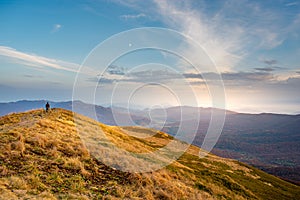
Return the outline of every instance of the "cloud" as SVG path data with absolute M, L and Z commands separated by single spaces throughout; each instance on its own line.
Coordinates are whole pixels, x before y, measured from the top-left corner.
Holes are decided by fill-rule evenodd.
M 110 84 L 114 82 L 118 82 L 137 83 L 162 83 L 171 82 L 175 80 L 184 80 L 185 78 L 182 74 L 176 73 L 172 71 L 166 69 L 144 70 L 129 72 L 122 71 L 122 73 L 119 73 L 119 71 L 114 71 L 112 74 L 112 71 L 108 69 L 109 70 L 100 77 L 102 78 L 97 78 L 95 77 L 86 79 L 88 80 L 86 81 L 98 82 L 104 84 Z M 112 68 L 115 69 L 115 66 Z M 119 68 L 120 70 L 120 67 L 116 67 Z
M 263 67 L 259 68 L 253 68 L 258 71 L 270 72 L 276 70 L 274 68 L 266 67 Z
M 264 72 L 237 72 L 233 73 L 222 73 L 222 76 L 223 80 L 232 80 L 249 81 L 265 81 L 272 80 L 274 79 L 274 75 L 270 73 Z
M 171 27 L 176 29 L 193 38 L 199 44 L 200 44 L 215 63 L 218 68 L 223 71 L 229 71 L 246 55 L 260 48 L 271 49 L 281 44 L 284 40 L 281 30 L 286 26 L 274 24 L 274 21 L 280 22 L 281 17 L 274 11 L 269 9 L 261 4 L 245 0 L 239 1 L 235 0 L 223 1 L 216 4 L 217 9 L 213 11 L 204 8 L 211 6 L 206 1 L 200 1 L 200 6 L 193 7 L 193 1 L 177 2 L 179 1 L 166 1 L 154 0 L 157 6 L 163 21 Z M 189 54 L 194 54 L 196 59 L 198 53 L 191 50 Z
M 111 75 L 125 75 L 125 69 L 121 67 L 114 65 L 110 65 L 107 70 L 109 71 L 107 72 Z
M 220 74 L 223 81 L 227 84 L 233 85 L 237 85 L 241 84 L 241 86 L 247 84 L 251 85 L 255 83 L 268 82 L 272 81 L 276 81 L 276 77 L 268 71 L 250 72 L 226 72 L 219 74 L 213 72 L 203 73 L 178 73 L 165 69 L 158 69 L 156 70 L 143 70 L 121 74 L 115 74 L 111 75 L 109 71 L 105 73 L 99 78 L 94 77 L 92 78 L 88 78 L 87 81 L 98 82 L 102 84 L 110 84 L 116 82 L 139 83 L 176 83 L 176 85 L 185 84 L 192 84 L 194 85 L 199 84 L 203 84 L 206 82 L 212 83 L 212 85 L 215 80 L 219 80 Z
M 91 82 L 95 82 L 101 85 L 102 84 L 111 84 L 117 80 L 105 78 L 103 77 L 100 78 L 94 77 L 91 78 L 87 78 L 86 81 Z
M 124 20 L 133 20 L 141 18 L 145 18 L 147 16 L 143 13 L 138 13 L 140 14 L 132 15 L 129 14 L 125 15 L 121 15 L 120 18 Z
M 298 77 L 289 77 L 286 81 L 286 83 L 295 84 L 293 85 L 299 86 L 300 82 L 300 78 Z M 298 88 L 299 90 L 299 87 Z
M 274 59 L 263 59 L 262 62 L 268 65 L 274 65 L 278 63 L 278 61 Z
M 163 21 L 171 27 L 189 36 L 195 40 L 207 53 L 212 59 L 216 65 L 224 70 L 230 69 L 236 62 L 241 55 L 237 53 L 240 49 L 240 38 L 243 31 L 237 27 L 231 27 L 230 35 L 228 27 L 225 27 L 220 18 L 217 16 L 211 18 L 204 13 L 200 10 L 196 10 L 189 7 L 189 5 L 181 3 L 182 4 L 176 3 L 173 1 L 160 1 L 155 1 Z M 196 60 L 200 56 L 196 56 L 200 53 L 193 50 L 191 48 L 189 53 Z M 201 58 L 200 60 L 195 62 L 201 63 Z
M 62 25 L 60 24 L 54 24 L 51 32 L 52 33 L 58 32 L 62 27 Z
M 44 76 L 36 75 L 26 74 L 22 76 L 25 76 L 23 77 L 30 78 L 44 78 Z
M 295 38 L 298 39 L 300 34 L 299 35 L 300 29 L 300 13 L 298 13 L 293 20 L 293 21 L 289 26 L 289 27 L 287 28 L 288 32 L 292 33 L 289 35 Z
M 262 28 L 254 30 L 254 34 L 259 37 L 263 39 L 260 40 L 259 47 L 261 47 L 267 49 L 272 49 L 276 47 L 281 45 L 283 43 L 284 39 L 285 38 L 282 38 L 278 32 L 270 32 L 272 31 L 265 29 Z
M 280 46 L 291 34 L 298 34 L 300 14 L 298 17 L 284 9 L 276 9 L 277 6 L 284 6 L 283 2 L 275 2 L 276 5 L 270 7 L 268 2 L 262 1 L 232 0 L 213 2 L 201 0 L 195 1 L 190 0 L 184 1 L 163 1 L 159 0 L 147 1 L 143 1 L 131 0 L 128 2 L 124 0 L 114 0 L 114 2 L 138 11 L 167 25 L 167 27 L 172 28 L 189 36 L 202 46 L 221 71 L 230 71 L 245 57 L 261 49 L 272 49 Z M 189 54 L 194 54 L 193 58 L 197 59 L 198 52 L 194 52 L 191 48 Z M 282 17 L 283 15 L 290 17 Z
M 146 10 L 149 10 L 153 8 L 154 7 L 154 3 L 152 1 L 148 1 L 132 0 L 112 0 L 109 2 L 113 2 L 117 4 L 125 6 L 129 8 L 141 11 L 146 11 L 145 7 L 146 8 L 148 9 Z
M 95 5 L 89 6 L 91 5 L 85 4 L 83 4 L 82 7 L 83 10 L 87 12 L 91 13 L 98 16 L 102 16 L 103 18 L 103 14 L 96 9 L 95 10 Z
M 258 81 L 262 81 L 273 80 L 274 78 L 273 74 L 266 72 L 224 72 L 226 73 L 221 73 L 221 76 L 224 81 L 245 81 L 249 82 Z M 219 76 L 218 74 L 214 73 L 206 73 L 202 74 L 192 73 L 188 73 L 184 74 L 184 77 L 194 79 L 199 79 L 203 80 L 204 78 L 204 76 L 207 80 L 208 81 L 213 80 L 217 80 Z
M 41 68 L 45 67 L 60 70 L 77 73 L 78 71 L 79 65 L 74 63 L 67 62 L 55 59 L 48 58 L 32 54 L 25 53 L 17 50 L 10 47 L 4 46 L 0 46 L 0 56 L 3 56 L 9 59 L 10 59 L 11 62 L 24 64 L 25 65 L 34 67 Z
M 296 6 L 300 3 L 298 2 L 288 2 L 290 3 L 286 3 L 285 6 L 289 7 L 292 6 Z
M 134 82 L 139 82 L 146 83 L 153 82 L 158 83 L 169 82 L 175 80 L 179 80 L 184 79 L 184 76 L 178 73 L 165 69 L 158 69 L 156 70 L 145 70 L 134 72 L 128 73 L 127 76 L 128 77 L 127 81 Z
M 227 0 L 225 5 L 227 5 L 222 8 L 223 12 L 223 19 L 230 20 L 239 26 L 244 30 L 244 37 L 247 43 L 246 47 L 248 47 L 247 51 L 251 52 L 260 49 L 271 49 L 275 48 L 279 46 L 288 38 L 291 31 L 290 27 L 293 23 L 293 18 L 295 17 L 295 13 L 291 13 L 288 9 L 276 9 L 284 6 L 281 1 L 273 2 L 271 7 L 269 1 L 260 1 L 238 0 Z

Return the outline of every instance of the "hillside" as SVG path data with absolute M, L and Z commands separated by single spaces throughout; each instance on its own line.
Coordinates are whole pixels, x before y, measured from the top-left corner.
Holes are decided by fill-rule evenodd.
M 226 119 L 222 134 L 212 152 L 222 157 L 232 158 L 251 165 L 296 184 L 300 185 L 300 115 L 292 115 L 270 114 L 266 113 L 260 114 L 246 114 L 226 111 Z M 195 115 L 200 114 L 199 128 L 193 144 L 197 146 L 201 147 L 205 135 L 210 121 L 212 111 L 216 113 L 223 110 L 209 108 L 200 108 L 184 106 L 182 107 L 170 107 L 165 110 L 160 108 L 151 110 L 151 117 L 149 110 L 130 110 L 130 118 L 127 109 L 115 107 L 111 108 L 88 104 L 78 101 L 73 101 L 76 106 L 76 112 L 95 119 L 94 112 L 95 111 L 97 120 L 103 123 L 111 125 L 117 125 L 113 116 L 118 116 L 118 125 L 126 126 L 132 125 L 132 121 L 138 125 L 147 125 L 151 122 L 151 127 L 161 129 L 162 124 L 164 124 L 163 131 L 171 135 L 175 135 L 183 119 L 187 123 L 195 123 Z M 13 112 L 23 112 L 27 110 L 35 109 L 44 107 L 46 101 L 41 100 L 39 101 L 22 101 L 6 103 L 0 103 L 0 116 Z M 63 108 L 68 110 L 72 110 L 72 101 L 65 102 L 50 102 L 52 107 Z M 184 131 L 189 134 L 189 129 Z M 181 119 L 183 112 L 185 117 Z
M 238 113 L 226 111 L 225 123 L 220 137 L 212 152 L 217 155 L 238 160 L 259 168 L 267 172 L 300 185 L 300 115 L 272 114 L 273 113 L 252 114 Z M 193 142 L 194 145 L 201 147 L 209 125 L 211 121 L 211 113 L 218 114 L 218 109 L 187 107 L 180 107 L 166 108 L 166 122 L 162 130 L 171 135 L 175 135 L 181 123 L 192 124 L 199 123 L 197 134 Z M 162 109 L 157 109 L 152 112 L 151 119 L 164 121 L 159 113 L 164 113 Z M 200 114 L 200 120 L 196 121 L 196 115 Z M 181 119 L 183 112 L 185 117 Z M 185 132 L 190 133 L 186 129 Z
M 118 127 L 105 125 L 83 116 L 61 109 L 52 109 L 51 113 L 46 113 L 42 110 L 36 110 L 23 113 L 11 114 L 0 118 L 0 199 L 29 199 L 33 198 L 44 199 L 122 199 L 126 198 L 149 199 L 300 199 L 300 187 L 294 185 L 254 168 L 233 160 L 221 158 L 211 154 L 204 158 L 198 158 L 199 148 L 192 146 L 176 161 L 164 168 L 154 172 L 142 173 L 135 173 L 123 172 L 107 166 L 95 158 L 93 149 L 88 150 L 80 139 L 77 129 L 85 130 L 83 137 L 90 138 L 107 145 L 106 140 L 100 140 L 94 131 L 101 128 L 109 140 L 117 146 L 131 152 L 152 152 L 170 142 L 173 138 L 163 133 L 154 130 L 135 127 Z M 76 118 L 77 127 L 75 126 L 73 113 Z M 128 165 L 135 165 L 129 161 Z

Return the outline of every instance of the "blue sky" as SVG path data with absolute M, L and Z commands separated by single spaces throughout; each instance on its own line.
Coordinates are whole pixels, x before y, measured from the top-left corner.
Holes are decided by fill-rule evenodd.
M 4 102 L 25 99 L 46 99 L 59 101 L 72 99 L 73 86 L 81 64 L 85 61 L 89 63 L 89 55 L 97 45 L 114 35 L 134 28 L 153 27 L 172 29 L 193 39 L 208 55 L 223 78 L 226 97 L 226 108 L 243 112 L 261 112 L 300 113 L 300 2 L 291 0 L 263 1 L 230 0 L 224 1 L 167 1 L 151 0 L 143 1 L 131 0 L 127 1 L 119 0 L 107 1 L 103 0 L 75 1 L 68 0 L 52 1 L 24 1 L 0 0 L 0 101 Z M 182 100 L 181 104 L 204 106 L 212 106 L 210 92 L 205 84 L 214 81 L 210 71 L 201 71 L 210 80 L 205 80 L 184 61 L 178 57 L 167 52 L 154 50 L 142 50 L 127 54 L 114 61 L 111 66 L 91 66 L 90 73 L 85 75 L 80 88 L 92 88 L 96 86 L 95 103 L 100 104 L 110 103 L 114 86 L 118 86 L 116 104 L 128 104 L 129 95 L 131 103 L 145 106 L 162 105 L 179 105 L 178 96 L 189 98 L 196 98 L 196 100 Z M 185 45 L 184 52 L 201 65 L 200 53 Z M 103 57 L 121 47 L 117 44 L 111 46 L 99 56 Z M 141 34 L 136 34 L 131 39 L 129 46 L 140 40 Z M 131 96 L 128 92 L 138 88 L 141 84 L 145 85 Z M 166 92 L 161 85 L 173 87 Z M 81 100 L 90 101 L 83 92 Z M 186 83 L 190 84 L 191 93 L 187 92 Z M 167 42 L 157 38 L 159 44 Z M 149 84 L 150 79 L 159 85 Z M 99 72 L 105 71 L 99 80 Z

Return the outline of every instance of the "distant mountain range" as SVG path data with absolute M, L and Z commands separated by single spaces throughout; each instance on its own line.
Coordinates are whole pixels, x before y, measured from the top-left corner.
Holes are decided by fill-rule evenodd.
M 220 156 L 239 160 L 257 167 L 265 171 L 300 185 L 300 115 L 288 115 L 264 113 L 260 114 L 248 114 L 226 111 L 226 117 L 223 130 L 218 142 L 212 152 Z M 74 111 L 109 125 L 130 126 L 136 125 L 161 129 L 169 134 L 175 136 L 181 123 L 199 124 L 196 137 L 193 142 L 193 144 L 201 147 L 204 138 L 210 121 L 212 112 L 217 115 L 222 114 L 224 110 L 212 108 L 201 108 L 184 106 L 182 107 L 172 107 L 164 109 L 145 110 L 131 110 L 129 115 L 127 109 L 119 107 L 108 108 L 84 103 L 79 101 L 75 101 L 76 106 Z M 38 101 L 22 101 L 7 103 L 0 103 L 0 115 L 4 115 L 13 112 L 20 112 L 44 107 L 46 101 L 42 100 Z M 65 109 L 72 110 L 72 101 L 66 102 L 50 102 L 51 106 Z M 187 138 L 190 131 L 186 128 Z M 197 119 L 197 114 L 200 114 L 200 120 Z

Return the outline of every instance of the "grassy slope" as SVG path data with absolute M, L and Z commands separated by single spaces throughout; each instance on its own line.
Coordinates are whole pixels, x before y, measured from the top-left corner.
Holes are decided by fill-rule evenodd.
M 211 155 L 201 159 L 197 155 L 201 149 L 191 146 L 186 153 L 175 162 L 163 169 L 154 172 L 141 174 L 122 172 L 109 167 L 100 162 L 92 156 L 80 139 L 76 129 L 72 112 L 60 109 L 53 109 L 50 114 L 40 110 L 31 111 L 24 113 L 12 114 L 0 118 L 0 199 L 36 198 L 45 199 L 98 199 L 102 198 L 113 199 L 120 199 L 136 197 L 142 199 L 279 199 L 300 199 L 300 187 L 291 184 L 256 169 L 235 161 Z M 173 138 L 159 131 L 133 127 L 115 127 L 103 125 L 83 116 L 76 115 L 76 121 L 86 134 L 94 137 L 96 128 L 102 128 L 109 140 L 121 148 L 137 153 L 152 152 L 170 142 Z M 105 143 L 105 139 L 93 138 L 100 142 Z M 131 135 L 140 136 L 138 138 Z

